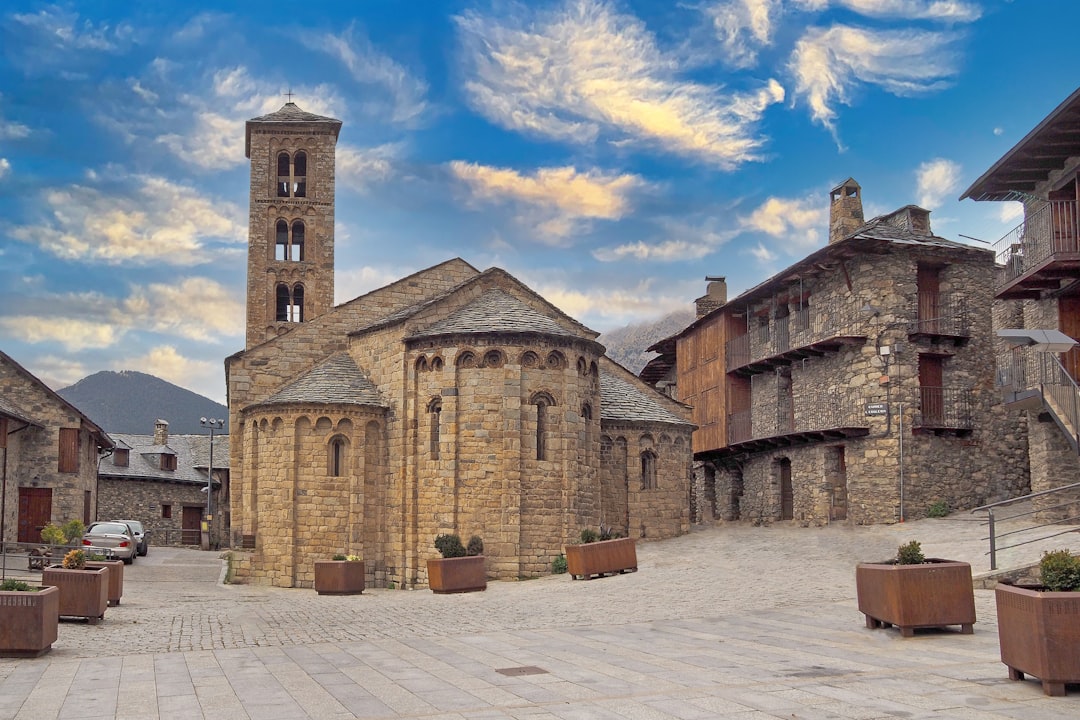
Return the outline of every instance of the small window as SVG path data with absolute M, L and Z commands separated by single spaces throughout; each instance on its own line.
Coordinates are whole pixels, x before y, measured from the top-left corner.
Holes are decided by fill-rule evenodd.
M 276 310 L 275 317 L 278 322 L 303 322 L 303 285 L 297 284 L 291 290 L 286 284 L 279 284 L 276 288 Z
M 161 517 L 164 519 L 170 519 L 172 516 L 172 504 L 161 504 Z
M 113 465 L 119 467 L 129 467 L 129 449 L 116 448 L 113 454 Z
M 92 500 L 93 494 L 90 490 L 84 490 L 83 515 L 83 521 L 84 525 L 89 525 L 91 521 Z
M 4 449 L 7 447 L 8 423 L 8 419 L 6 418 L 0 417 L 0 449 Z
M 428 406 L 428 410 L 430 426 L 429 452 L 432 459 L 438 460 L 440 456 L 441 411 L 442 409 L 441 400 L 435 399 L 430 402 Z
M 291 158 L 287 152 L 280 152 L 277 158 L 277 197 L 295 197 L 299 198 L 306 197 L 306 153 L 299 151 Z
M 79 469 L 79 429 L 75 428 L 60 428 L 59 433 L 58 462 L 58 472 L 69 473 L 76 473 Z
M 641 454 L 641 490 L 657 489 L 657 456 L 652 450 L 647 450 Z
M 333 477 L 340 477 L 346 474 L 346 442 L 344 438 L 340 437 L 336 437 L 331 440 L 329 448 L 329 474 Z
M 165 470 L 175 471 L 177 467 L 177 459 L 175 454 L 165 453 L 160 453 L 160 469 Z

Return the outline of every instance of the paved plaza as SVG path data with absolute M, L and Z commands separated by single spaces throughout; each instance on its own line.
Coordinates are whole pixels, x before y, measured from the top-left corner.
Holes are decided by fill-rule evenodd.
M 721 523 L 672 540 L 638 543 L 639 573 L 575 582 L 565 575 L 518 582 L 490 582 L 486 592 L 461 595 L 370 588 L 359 596 L 320 596 L 310 590 L 224 585 L 224 564 L 217 553 L 158 547 L 126 569 L 124 598 L 99 625 L 62 621 L 53 651 L 38 659 L 0 661 L 0 718 L 103 718 L 381 718 L 577 720 L 586 718 L 633 720 L 890 718 L 1051 719 L 1080 717 L 1080 685 L 1063 698 L 1047 698 L 1036 681 L 1012 682 L 999 659 L 992 590 L 975 590 L 978 620 L 972 636 L 953 631 L 922 631 L 906 640 L 895 630 L 867 630 L 855 602 L 854 563 L 891 557 L 899 544 L 917 538 L 927 556 L 969 561 L 976 573 L 988 570 L 986 528 L 967 515 L 886 526 L 807 528 Z M 1064 547 L 1080 550 L 1080 535 L 1072 533 L 1001 553 L 1000 567 L 1036 561 L 1042 549 Z

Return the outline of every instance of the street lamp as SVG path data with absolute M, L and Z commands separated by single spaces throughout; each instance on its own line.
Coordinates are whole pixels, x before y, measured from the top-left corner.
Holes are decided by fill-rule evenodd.
M 205 427 L 209 428 L 210 438 L 209 454 L 208 477 L 206 492 L 207 496 L 207 544 L 210 545 L 210 530 L 213 519 L 212 508 L 212 493 L 213 473 L 214 433 L 215 429 L 222 430 L 225 420 L 223 419 L 200 417 L 200 424 Z

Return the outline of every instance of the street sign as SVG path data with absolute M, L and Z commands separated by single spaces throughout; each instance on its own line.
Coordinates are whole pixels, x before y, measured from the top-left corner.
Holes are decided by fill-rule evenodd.
M 873 403 L 866 403 L 865 408 L 865 415 L 870 416 L 883 416 L 887 414 L 888 404 L 881 402 L 875 402 Z

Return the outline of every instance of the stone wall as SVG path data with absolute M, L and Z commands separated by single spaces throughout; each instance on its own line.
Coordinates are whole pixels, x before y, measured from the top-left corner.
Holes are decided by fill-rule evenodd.
M 98 483 L 99 491 L 98 517 L 102 519 L 128 519 L 141 521 L 145 529 L 150 531 L 149 545 L 183 545 L 183 508 L 188 507 L 197 507 L 205 511 L 206 495 L 202 490 L 205 486 L 129 479 L 101 478 Z M 220 508 L 220 496 L 215 493 L 214 506 Z M 165 517 L 165 506 L 168 506 L 169 517 Z

